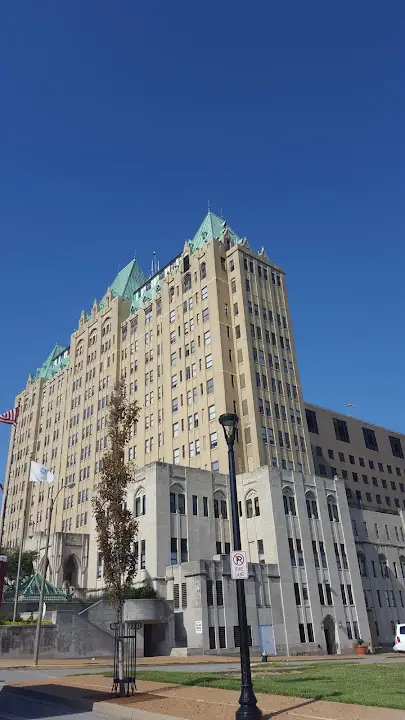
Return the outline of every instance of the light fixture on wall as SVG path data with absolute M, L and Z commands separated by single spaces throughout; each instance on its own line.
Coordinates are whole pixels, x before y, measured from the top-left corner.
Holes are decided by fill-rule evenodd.
M 338 625 L 338 629 L 341 630 L 343 630 L 343 626 L 344 628 L 342 621 L 339 621 Z

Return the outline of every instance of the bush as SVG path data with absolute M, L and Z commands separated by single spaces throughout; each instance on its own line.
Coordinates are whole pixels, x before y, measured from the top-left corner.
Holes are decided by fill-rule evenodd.
M 146 581 L 144 584 L 139 586 L 130 588 L 125 591 L 125 599 L 152 599 L 157 597 L 157 593 L 150 581 Z M 101 590 L 88 590 L 82 600 L 87 604 L 91 604 L 103 600 L 110 601 L 110 593 L 106 588 Z

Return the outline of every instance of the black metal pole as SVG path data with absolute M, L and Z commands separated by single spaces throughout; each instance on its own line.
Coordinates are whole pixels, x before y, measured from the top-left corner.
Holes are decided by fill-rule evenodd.
M 244 580 L 236 580 L 236 585 L 240 642 L 241 680 L 241 694 L 239 700 L 240 706 L 236 713 L 236 720 L 258 720 L 262 718 L 262 712 L 258 707 L 253 688 L 251 675 L 249 643 L 246 606 Z M 241 544 L 240 529 L 237 494 L 236 479 L 235 462 L 233 443 L 228 442 L 228 453 L 230 484 L 231 509 L 233 536 L 233 546 L 234 550 L 241 550 Z

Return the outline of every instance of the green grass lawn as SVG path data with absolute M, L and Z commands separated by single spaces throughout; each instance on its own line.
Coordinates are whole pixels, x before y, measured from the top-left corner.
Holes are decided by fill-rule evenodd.
M 265 672 L 261 667 L 254 670 L 253 675 L 255 692 L 259 692 L 316 699 L 400 709 L 405 710 L 405 663 L 359 665 L 359 664 L 339 662 L 289 668 L 287 672 L 277 672 L 278 668 L 273 671 L 269 666 Z M 215 687 L 225 689 L 240 690 L 240 677 L 219 673 L 193 673 L 170 671 L 141 671 L 136 674 L 139 679 L 189 686 Z

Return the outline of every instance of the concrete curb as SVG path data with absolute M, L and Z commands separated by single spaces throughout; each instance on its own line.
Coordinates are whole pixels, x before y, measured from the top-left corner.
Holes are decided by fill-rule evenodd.
M 50 703 L 59 702 L 74 710 L 79 710 L 83 712 L 87 712 L 91 711 L 106 715 L 113 718 L 121 718 L 124 720 L 184 720 L 184 719 L 150 712 L 106 701 L 93 702 L 89 700 L 68 698 L 62 695 L 53 695 L 49 692 L 42 691 L 21 686 L 15 686 L 5 685 L 0 692 L 0 699 L 3 692 L 12 695 L 24 696 L 28 698 L 33 698 Z

